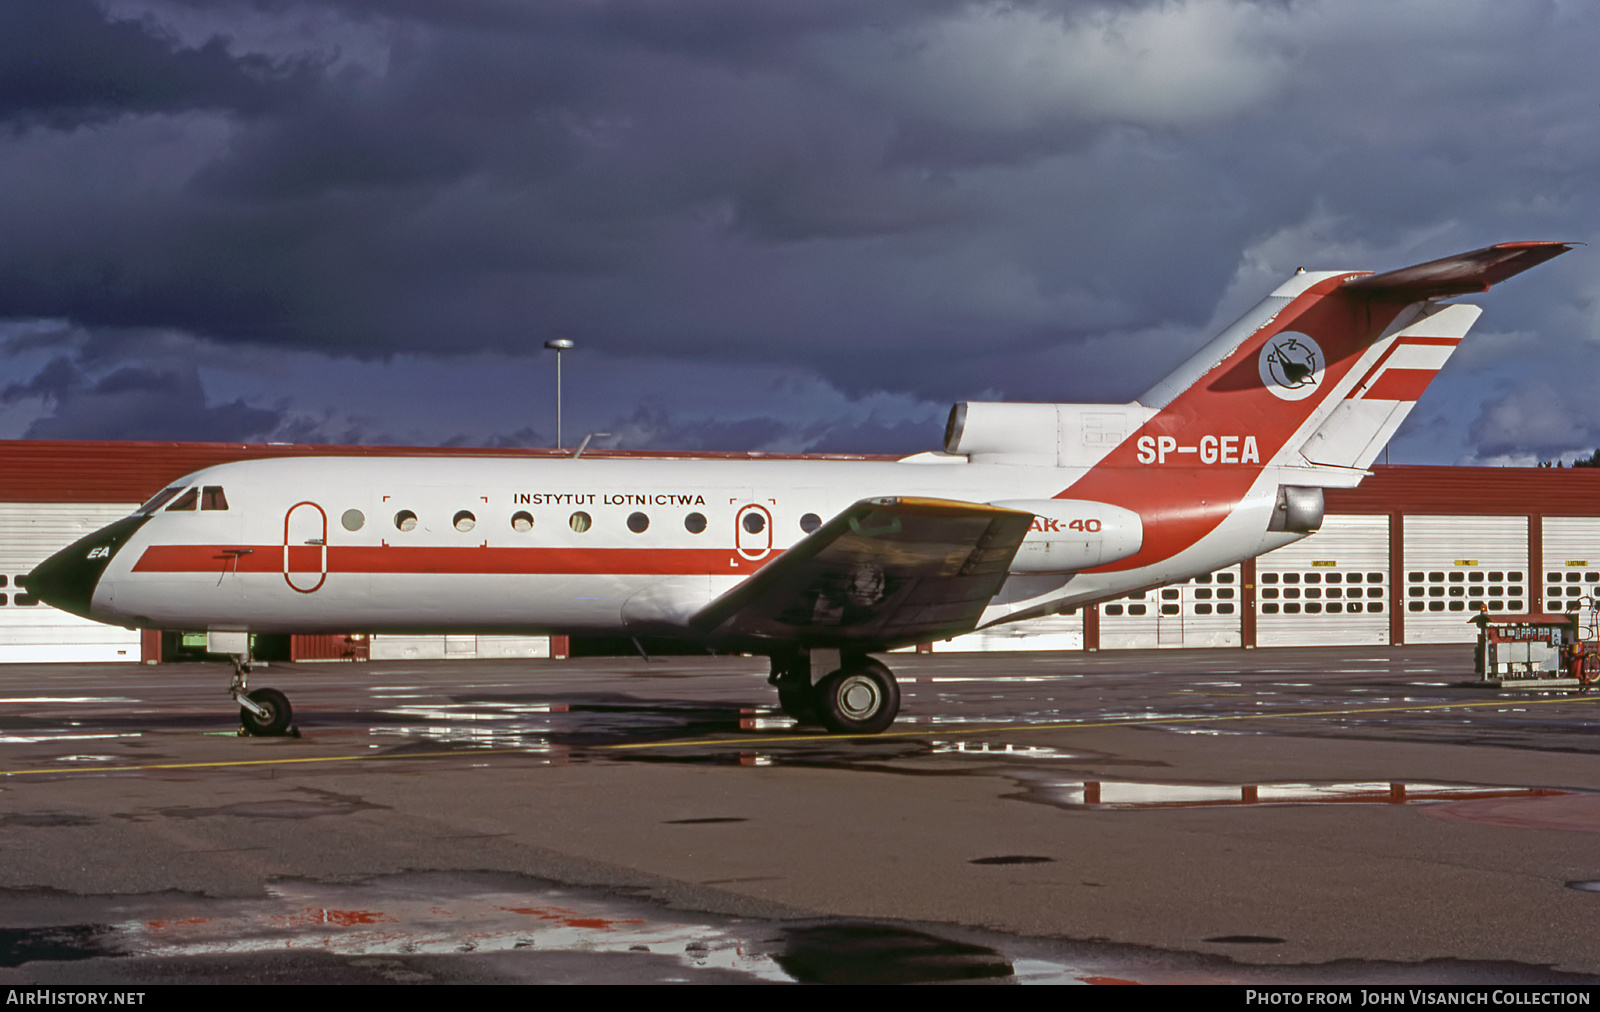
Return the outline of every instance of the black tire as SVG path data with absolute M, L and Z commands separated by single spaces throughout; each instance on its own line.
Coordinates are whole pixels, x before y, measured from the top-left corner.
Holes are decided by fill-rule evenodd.
M 814 692 L 808 681 L 802 678 L 784 678 L 776 682 L 780 707 L 783 713 L 801 725 L 815 725 L 820 723 Z
M 292 722 L 292 709 L 286 696 L 280 691 L 268 687 L 248 693 L 249 700 L 269 712 L 265 720 L 241 706 L 240 717 L 242 725 L 251 736 L 283 736 Z
M 898 684 L 888 669 L 878 662 L 869 659 L 855 662 L 829 675 L 815 687 L 816 705 L 821 722 L 830 732 L 842 734 L 876 734 L 888 728 L 897 716 L 900 703 Z

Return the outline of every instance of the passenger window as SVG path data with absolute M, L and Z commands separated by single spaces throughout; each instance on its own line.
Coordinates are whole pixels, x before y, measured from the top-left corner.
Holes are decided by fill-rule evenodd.
M 199 497 L 199 488 L 191 488 L 166 507 L 166 511 L 191 511 L 195 510 Z
M 465 533 L 469 532 L 474 529 L 476 521 L 474 515 L 469 511 L 462 510 L 456 513 L 452 519 L 452 525 L 458 532 Z
M 707 520 L 702 514 L 695 512 L 687 515 L 684 522 L 685 527 L 688 532 L 695 534 L 703 533 L 707 527 Z
M 410 532 L 416 528 L 418 521 L 418 517 L 413 511 L 407 510 L 400 510 L 394 517 L 394 526 L 399 530 L 403 532 Z
M 344 512 L 341 517 L 341 525 L 347 530 L 353 532 L 359 531 L 364 525 L 365 520 L 364 515 L 360 510 L 354 509 L 349 509 Z
M 808 534 L 816 531 L 822 526 L 822 522 L 819 516 L 814 513 L 806 513 L 800 519 L 799 524 L 802 531 Z
M 206 511 L 224 511 L 228 509 L 228 504 L 222 486 L 205 486 L 202 492 L 201 510 Z
M 626 522 L 628 529 L 632 532 L 637 534 L 645 532 L 649 526 L 649 519 L 647 515 L 642 512 L 634 512 L 628 517 Z
M 583 533 L 590 529 L 592 525 L 592 518 L 588 513 L 581 511 L 572 513 L 569 519 L 569 525 L 574 532 Z
M 511 525 L 514 531 L 521 533 L 525 533 L 531 530 L 534 524 L 534 520 L 530 513 L 523 511 L 518 511 L 511 519 Z
M 766 524 L 765 516 L 755 510 L 751 510 L 743 517 L 742 524 L 745 531 L 751 534 L 759 534 L 764 531 Z

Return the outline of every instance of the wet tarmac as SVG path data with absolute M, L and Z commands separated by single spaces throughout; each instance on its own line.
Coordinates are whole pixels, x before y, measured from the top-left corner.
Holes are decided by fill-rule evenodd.
M 300 738 L 238 738 L 223 665 L 0 665 L 0 983 L 159 983 L 177 981 L 441 982 L 1550 983 L 1600 983 L 1594 936 L 1600 905 L 1600 696 L 1470 687 L 1470 647 L 891 656 L 904 696 L 902 717 L 887 735 L 842 740 L 796 726 L 777 712 L 759 659 L 704 658 L 272 665 L 251 678 L 290 694 Z

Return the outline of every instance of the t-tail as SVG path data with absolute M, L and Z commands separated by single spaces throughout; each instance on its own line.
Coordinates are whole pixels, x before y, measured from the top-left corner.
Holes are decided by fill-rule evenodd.
M 1502 244 L 1390 272 L 1300 272 L 1138 401 L 1154 415 L 1062 495 L 1113 502 L 1128 496 L 1136 483 L 1138 508 L 1147 518 L 1144 550 L 1120 564 L 1130 568 L 1183 549 L 1214 528 L 1249 494 L 1266 468 L 1280 477 L 1279 511 L 1294 511 L 1293 490 L 1353 486 L 1359 481 L 1482 311 L 1475 306 L 1439 301 L 1476 292 L 1570 250 L 1572 243 L 1521 242 Z
M 1196 545 L 1246 502 L 1277 496 L 1272 530 L 1304 535 L 1321 521 L 1321 489 L 1356 485 L 1481 312 L 1477 307 L 1440 301 L 1476 292 L 1568 251 L 1573 243 L 1521 242 L 1498 245 L 1390 272 L 1299 272 L 1137 401 L 1127 405 L 957 405 L 946 449 L 1000 462 L 1050 463 L 1084 468 L 1056 497 L 1123 507 L 1139 514 L 1142 538 L 1139 549 L 1097 570 L 1112 571 L 1154 565 Z M 1041 407 L 1056 411 L 1055 426 L 1021 424 Z M 1050 446 L 1040 437 L 1049 428 Z

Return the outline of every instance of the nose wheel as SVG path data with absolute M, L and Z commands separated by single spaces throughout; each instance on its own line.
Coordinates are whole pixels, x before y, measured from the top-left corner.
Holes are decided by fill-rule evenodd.
M 250 664 L 242 658 L 234 657 L 235 675 L 228 692 L 240 707 L 241 731 L 250 736 L 284 736 L 299 737 L 298 730 L 292 727 L 293 710 L 286 695 L 277 689 L 266 688 L 249 691 L 247 685 Z

